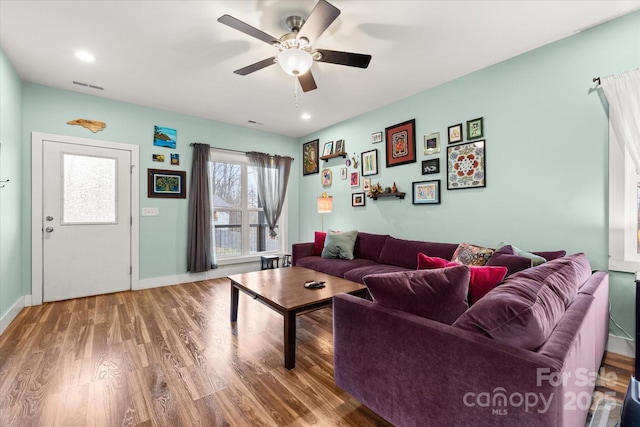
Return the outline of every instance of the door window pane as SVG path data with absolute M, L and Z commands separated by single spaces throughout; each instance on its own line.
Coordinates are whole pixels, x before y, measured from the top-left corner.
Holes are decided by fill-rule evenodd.
M 113 158 L 86 156 L 81 155 L 63 154 L 63 171 L 62 184 L 63 188 L 62 205 L 62 224 L 85 224 L 108 223 L 112 224 L 117 222 L 116 210 L 117 204 L 116 194 L 117 182 L 116 172 L 117 168 L 117 160 Z

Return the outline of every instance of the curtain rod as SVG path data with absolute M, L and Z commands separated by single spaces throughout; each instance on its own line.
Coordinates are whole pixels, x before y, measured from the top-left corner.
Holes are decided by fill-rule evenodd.
M 592 81 L 598 85 L 600 85 L 601 81 L 600 83 L 600 77 L 594 77 Z
M 259 153 L 260 152 L 253 151 L 247 152 L 239 150 L 223 148 L 208 146 L 211 148 L 218 150 L 234 152 L 245 154 L 247 154 L 253 152 Z M 278 156 L 281 157 L 290 158 L 293 162 L 294 158 L 287 156 Z M 197 143 L 190 143 L 190 147 L 191 145 L 192 147 Z M 206 145 L 208 144 L 203 144 Z

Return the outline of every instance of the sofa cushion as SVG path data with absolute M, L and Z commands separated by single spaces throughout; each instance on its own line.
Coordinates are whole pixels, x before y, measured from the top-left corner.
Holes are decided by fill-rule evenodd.
M 297 263 L 297 266 L 306 268 L 339 277 L 343 277 L 349 270 L 365 267 L 375 266 L 378 264 L 374 261 L 356 258 L 352 260 L 338 259 L 326 259 L 316 256 L 310 256 L 308 257 L 300 258 Z
M 441 258 L 450 259 L 458 245 L 454 243 L 427 242 L 410 240 L 399 239 L 389 236 L 385 242 L 378 260 L 379 263 L 393 265 L 415 270 L 417 266 L 417 257 L 418 253 L 424 253 L 430 256 L 436 256 Z
M 591 273 L 589 264 L 583 254 L 577 254 L 572 256 L 558 259 L 533 268 L 522 271 L 509 277 L 504 284 L 488 294 L 460 316 L 453 326 L 475 333 L 487 336 L 504 343 L 534 351 L 545 342 L 575 297 L 578 287 L 590 277 Z
M 514 246 L 504 242 L 500 242 L 497 246 L 497 250 L 503 247 L 508 246 L 513 250 L 513 254 L 524 257 L 532 259 L 533 266 L 537 266 L 546 262 L 548 260 L 541 256 L 535 254 L 531 252 L 525 251 Z
M 452 268 L 429 270 L 418 270 L 365 276 L 364 281 L 375 303 L 391 308 L 410 313 L 450 325 L 468 308 L 467 299 L 469 276 L 469 269 L 465 266 L 457 266 Z
M 357 235 L 357 230 L 346 231 L 342 232 L 331 230 L 329 230 L 326 237 L 324 247 L 321 254 L 321 257 L 326 259 L 339 258 L 350 260 L 354 259 L 353 251 Z
M 507 268 L 502 266 L 469 266 L 470 271 L 469 288 L 469 301 L 470 305 L 475 304 L 481 298 L 501 283 L 507 274 Z M 418 269 L 424 269 L 447 268 L 454 266 L 461 265 L 438 257 L 429 257 L 424 254 L 418 254 Z
M 326 232 L 317 232 L 317 230 L 314 234 L 314 248 L 313 255 L 320 256 L 324 247 L 324 243 L 326 238 Z
M 539 251 L 531 252 L 534 254 L 542 257 L 549 261 L 559 258 L 563 257 L 567 254 L 565 250 L 559 250 L 557 251 Z
M 511 245 L 507 245 L 497 250 L 496 250 L 486 263 L 487 266 L 503 266 L 507 268 L 507 276 L 522 270 L 533 267 L 532 260 L 529 258 L 515 255 Z
M 452 257 L 451 260 L 460 264 L 469 265 L 481 266 L 485 265 L 489 258 L 493 255 L 494 251 L 493 249 L 473 245 L 466 243 L 461 243 L 457 248 Z
M 387 264 L 376 264 L 372 265 L 369 265 L 362 267 L 351 269 L 349 271 L 345 272 L 343 278 L 356 282 L 360 283 L 364 283 L 364 277 L 368 275 L 389 273 L 398 272 L 409 271 L 413 271 L 413 270 L 398 266 L 391 265 Z
M 369 234 L 371 233 L 358 232 L 358 233 L 354 248 L 354 257 L 368 259 L 374 261 L 378 261 L 382 249 L 389 235 Z

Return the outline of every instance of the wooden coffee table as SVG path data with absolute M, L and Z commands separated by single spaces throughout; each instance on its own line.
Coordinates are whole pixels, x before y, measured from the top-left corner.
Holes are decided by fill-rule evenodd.
M 258 271 L 228 276 L 231 282 L 231 312 L 230 316 L 232 323 L 237 321 L 239 293 L 240 290 L 284 316 L 284 364 L 287 369 L 295 368 L 296 319 L 296 315 L 331 305 L 333 296 L 339 293 L 347 293 L 364 296 L 367 287 L 361 284 L 301 267 L 291 267 Z M 308 289 L 303 286 L 305 281 L 316 280 L 325 281 L 325 287 L 320 289 Z

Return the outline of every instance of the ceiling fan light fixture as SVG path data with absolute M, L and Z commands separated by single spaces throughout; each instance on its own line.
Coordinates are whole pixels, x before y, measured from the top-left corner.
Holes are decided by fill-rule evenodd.
M 297 49 L 292 49 L 282 50 L 278 55 L 278 62 L 283 70 L 289 75 L 296 76 L 306 73 L 311 67 L 313 60 L 311 54 L 303 50 Z

